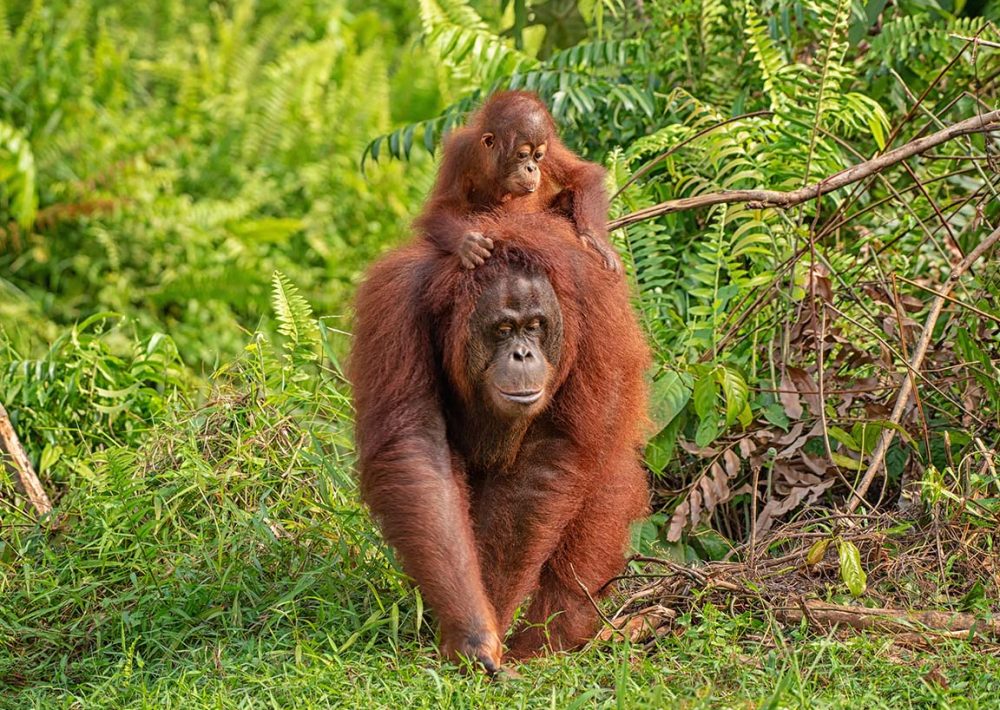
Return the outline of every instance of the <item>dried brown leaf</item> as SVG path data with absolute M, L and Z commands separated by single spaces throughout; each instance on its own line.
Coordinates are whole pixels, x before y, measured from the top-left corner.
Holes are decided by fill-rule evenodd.
M 717 506 L 727 502 L 735 494 L 729 487 L 730 478 L 740 471 L 740 461 L 732 451 L 727 448 L 722 457 L 735 473 L 731 474 L 718 461 L 713 462 L 706 473 L 691 486 L 685 499 L 673 512 L 667 534 L 668 543 L 678 541 L 684 529 L 697 526 L 702 519 L 712 515 Z
M 705 513 L 709 516 L 717 504 L 720 492 L 717 488 L 716 479 L 711 476 L 707 475 L 702 477 L 698 484 L 701 493 Z M 717 467 L 715 463 L 712 468 Z
M 723 458 L 725 465 L 725 473 L 730 478 L 737 476 L 741 468 L 741 462 L 735 453 L 732 449 L 728 449 L 723 452 Z
M 800 436 L 805 425 L 805 423 L 800 421 L 793 425 L 789 432 L 777 439 L 774 443 L 777 446 L 785 446 L 796 440 Z
M 812 487 L 797 487 L 790 490 L 787 496 L 782 499 L 771 499 L 760 512 L 757 522 L 757 533 L 768 530 L 776 519 L 795 508 L 806 499 L 814 500 L 825 490 L 834 484 L 834 478 Z
M 667 542 L 678 542 L 687 523 L 689 507 L 689 501 L 686 499 L 675 508 L 671 518 L 667 534 Z
M 682 439 L 678 440 L 678 445 L 687 452 L 693 455 L 704 458 L 709 458 L 718 455 L 719 451 L 715 448 L 710 446 L 702 447 L 698 447 L 692 442 Z
M 781 403 L 786 415 L 793 421 L 802 417 L 803 409 L 799 396 L 798 391 L 789 373 L 785 372 L 782 377 L 779 396 Z
M 818 421 L 810 428 L 809 431 L 795 439 L 793 442 L 777 453 L 777 459 L 789 458 L 811 438 L 822 434 L 822 423 Z
M 806 402 L 811 412 L 814 416 L 820 416 L 822 408 L 822 404 L 819 397 L 818 387 L 812 376 L 803 369 L 794 367 L 788 367 L 786 373 L 791 379 L 794 384 L 795 388 Z
M 803 451 L 798 452 L 802 462 L 810 471 L 824 479 L 829 469 L 829 463 L 822 459 L 810 455 Z
M 689 522 L 691 528 L 696 527 L 700 520 L 702 511 L 702 493 L 697 485 L 691 488 L 688 495 L 689 513 Z

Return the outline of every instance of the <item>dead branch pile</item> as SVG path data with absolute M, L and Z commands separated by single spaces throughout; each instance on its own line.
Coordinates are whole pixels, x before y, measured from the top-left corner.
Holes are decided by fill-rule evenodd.
M 1000 652 L 1000 559 L 983 544 L 991 529 L 959 523 L 918 524 L 884 515 L 865 516 L 843 515 L 779 526 L 753 543 L 731 551 L 729 559 L 696 566 L 650 557 L 633 558 L 637 570 L 617 580 L 617 608 L 606 616 L 601 638 L 623 636 L 640 643 L 680 630 L 675 620 L 709 603 L 734 615 L 749 612 L 788 625 L 806 624 L 818 633 L 870 631 L 892 636 L 898 642 L 928 647 L 941 638 L 964 639 L 983 644 L 992 652 Z M 860 551 L 861 565 L 868 575 L 865 595 L 853 600 L 843 582 L 836 548 L 838 542 L 849 542 Z

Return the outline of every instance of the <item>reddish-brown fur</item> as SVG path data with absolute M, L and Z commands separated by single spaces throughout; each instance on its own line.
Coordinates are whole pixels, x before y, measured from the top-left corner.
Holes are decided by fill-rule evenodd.
M 581 585 L 596 597 L 607 581 L 623 569 L 629 523 L 646 513 L 649 492 L 638 457 L 645 426 L 645 371 L 649 355 L 631 310 L 625 283 L 579 249 L 566 248 L 576 237 L 571 225 L 557 215 L 511 215 L 482 217 L 473 225 L 498 236 L 494 254 L 482 267 L 469 272 L 421 238 L 393 252 L 372 267 L 358 294 L 350 373 L 354 388 L 362 495 L 440 622 L 444 654 L 466 653 L 499 665 L 502 639 L 518 605 L 531 595 L 526 621 L 508 640 L 511 655 L 521 659 L 547 648 L 568 650 L 588 640 L 595 630 L 597 616 Z M 513 270 L 543 273 L 551 283 L 562 310 L 564 340 L 548 408 L 525 426 L 506 429 L 487 417 L 477 418 L 465 406 L 475 394 L 464 367 L 470 320 L 483 285 Z
M 608 242 L 606 227 L 609 199 L 605 185 L 605 170 L 599 165 L 581 159 L 560 141 L 551 115 L 536 94 L 523 91 L 505 91 L 493 95 L 471 117 L 464 127 L 454 130 L 445 141 L 439 173 L 423 213 L 416 219 L 416 227 L 441 249 L 451 254 L 458 253 L 466 234 L 472 230 L 475 216 L 502 206 L 506 212 L 531 213 L 552 208 L 566 212 L 572 219 L 580 238 L 604 257 L 612 269 L 617 270 L 618 263 Z M 539 166 L 541 181 L 535 193 L 512 197 L 503 184 L 505 163 L 521 143 L 529 138 L 537 144 L 545 143 L 547 151 Z M 496 144 L 492 150 L 484 148 L 481 138 L 486 133 L 496 134 Z

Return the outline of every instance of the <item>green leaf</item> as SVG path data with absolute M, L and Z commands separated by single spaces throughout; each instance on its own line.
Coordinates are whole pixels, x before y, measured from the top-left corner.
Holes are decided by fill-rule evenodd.
M 810 566 L 814 566 L 822 561 L 831 542 L 831 538 L 823 538 L 813 543 L 806 555 L 806 565 Z
M 914 523 L 911 521 L 905 521 L 885 529 L 884 532 L 887 536 L 901 536 L 907 533 L 914 527 Z
M 415 625 L 414 634 L 418 635 L 422 626 L 424 613 L 423 612 L 424 609 L 422 597 L 418 588 L 414 588 L 415 606 Z
M 63 449 L 60 445 L 47 444 L 43 450 L 39 461 L 38 470 L 39 475 L 46 473 L 59 461 L 63 453 Z
M 865 466 L 863 461 L 853 459 L 843 454 L 836 452 L 831 452 L 831 458 L 835 464 L 841 467 L 856 471 L 864 470 Z
M 753 423 L 753 414 L 749 402 L 747 402 L 738 416 L 738 420 L 741 426 L 746 430 Z
M 404 157 L 408 160 L 410 157 L 416 126 L 416 124 L 411 124 L 404 129 L 403 134 L 403 149 Z
M 886 147 L 886 138 L 884 128 L 880 119 L 876 116 L 870 116 L 867 121 L 868 126 L 877 145 L 880 150 L 884 150 Z
M 986 591 L 981 581 L 977 579 L 974 584 L 958 603 L 959 608 L 964 611 L 977 611 L 979 610 L 988 611 L 990 606 Z
M 727 426 L 733 423 L 747 404 L 749 395 L 749 388 L 741 374 L 734 369 L 726 366 L 722 366 L 716 370 L 716 376 L 722 391 L 726 404 L 726 422 Z
M 719 426 L 718 421 L 713 415 L 707 418 L 702 419 L 696 431 L 695 442 L 698 447 L 703 447 L 709 445 L 719 435 Z
M 718 385 L 712 372 L 708 372 L 700 377 L 694 384 L 693 393 L 695 410 L 700 419 L 704 419 L 714 414 L 718 389 Z
M 828 436 L 842 444 L 852 451 L 857 452 L 861 452 L 861 446 L 853 436 L 839 427 L 831 425 L 828 429 Z
M 766 420 L 771 423 L 787 432 L 790 424 L 790 421 L 781 404 L 774 402 L 764 408 L 763 413 Z
M 688 538 L 689 542 L 699 553 L 701 560 L 721 561 L 733 549 L 733 545 L 722 535 L 716 531 L 708 528 L 702 528 L 691 533 Z
M 436 135 L 435 122 L 429 120 L 425 125 L 423 141 L 423 144 L 428 153 L 434 155 Z
M 690 379 L 672 370 L 668 370 L 660 377 L 652 381 L 650 388 L 650 415 L 654 424 L 661 429 L 670 424 L 680 413 L 691 398 L 691 392 Z
M 855 597 L 862 595 L 866 590 L 867 584 L 867 577 L 862 567 L 858 548 L 850 541 L 838 539 L 838 553 L 840 565 L 841 578 L 847 586 L 851 594 Z
M 665 427 L 648 442 L 644 455 L 645 460 L 650 469 L 656 474 L 662 474 L 666 467 L 671 461 L 675 448 L 678 435 L 688 417 L 683 414 L 675 417 L 671 423 Z

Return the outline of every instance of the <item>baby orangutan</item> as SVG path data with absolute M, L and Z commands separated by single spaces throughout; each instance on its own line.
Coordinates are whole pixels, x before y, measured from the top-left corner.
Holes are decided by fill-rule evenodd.
M 621 271 L 620 262 L 608 240 L 606 225 L 609 199 L 604 184 L 604 168 L 583 160 L 563 145 L 556 133 L 554 121 L 542 101 L 531 92 L 507 91 L 495 94 L 473 115 L 466 126 L 453 132 L 446 141 L 439 173 L 426 207 L 416 222 L 417 229 L 441 250 L 458 255 L 464 268 L 472 269 L 483 264 L 492 253 L 493 243 L 491 237 L 469 227 L 472 216 L 499 208 L 508 213 L 527 213 L 551 210 L 562 212 L 571 218 L 581 241 L 600 255 L 606 268 L 614 272 Z

